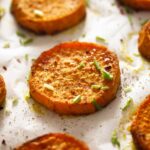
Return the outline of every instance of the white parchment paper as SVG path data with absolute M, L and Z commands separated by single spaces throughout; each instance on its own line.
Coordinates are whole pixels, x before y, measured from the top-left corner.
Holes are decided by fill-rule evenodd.
M 62 33 L 52 36 L 37 36 L 20 28 L 16 23 L 10 12 L 10 8 L 11 0 L 1 0 L 0 5 L 5 8 L 6 13 L 0 22 L 0 72 L 3 76 L 6 82 L 7 90 L 7 94 L 6 103 L 3 110 L 0 111 L 0 150 L 10 150 L 28 140 L 47 133 L 54 132 L 66 132 L 86 142 L 89 146 L 91 150 L 110 150 L 117 149 L 117 147 L 113 147 L 111 140 L 111 135 L 115 128 L 119 132 L 118 136 L 121 144 L 121 149 L 133 149 L 130 144 L 132 140 L 130 134 L 127 129 L 129 116 L 132 107 L 125 112 L 120 109 L 124 106 L 129 98 L 133 98 L 134 104 L 136 107 L 144 98 L 144 97 L 150 93 L 150 64 L 140 56 L 139 57 L 137 46 L 138 33 L 141 27 L 141 23 L 150 17 L 150 12 L 133 12 L 130 16 L 121 13 L 119 8 L 116 4 L 116 0 L 90 0 L 86 18 L 82 23 Z M 27 97 L 28 91 L 27 79 L 33 59 L 37 58 L 43 51 L 47 50 L 60 42 L 76 40 L 83 41 L 96 42 L 96 36 L 100 36 L 107 40 L 107 46 L 119 56 L 122 80 L 116 99 L 108 106 L 104 109 L 92 115 L 75 117 L 60 116 L 50 111 L 39 105 L 31 99 L 27 101 L 25 98 Z M 34 42 L 26 46 L 20 45 L 19 40 L 21 38 L 16 35 L 16 30 L 24 33 L 29 37 L 33 38 Z M 4 43 L 9 42 L 11 48 L 3 48 Z M 131 87 L 131 91 L 127 93 L 123 90 L 127 87 Z M 126 139 L 122 138 L 121 134 L 126 134 Z M 13 102 L 17 99 L 17 103 Z M 129 21 L 129 17 L 132 19 Z

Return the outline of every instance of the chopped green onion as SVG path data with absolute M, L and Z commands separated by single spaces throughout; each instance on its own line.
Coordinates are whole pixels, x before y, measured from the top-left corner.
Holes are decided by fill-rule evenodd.
M 44 86 L 44 88 L 46 88 L 51 91 L 55 90 L 54 89 L 54 87 L 52 85 L 48 84 L 45 83 Z
M 18 103 L 18 99 L 16 98 L 14 98 L 13 102 L 13 106 L 16 106 Z
M 101 72 L 104 79 L 112 80 L 113 79 L 113 75 L 108 72 L 104 69 L 100 67 L 99 63 L 95 60 L 94 59 L 94 64 L 96 69 L 100 72 Z
M 0 7 L 0 19 L 4 16 L 5 12 L 5 9 L 2 7 Z
M 130 14 L 128 14 L 128 19 L 130 24 L 133 25 L 133 23 L 132 18 Z
M 129 8 L 131 7 L 125 6 L 125 9 L 126 13 L 132 14 L 133 13 L 133 9 Z
M 20 44 L 24 46 L 25 46 L 33 42 L 33 39 L 32 38 L 29 38 L 25 39 L 20 39 Z
M 85 63 L 83 62 L 81 62 L 78 66 L 77 68 L 79 69 L 83 69 L 81 68 L 85 67 Z
M 5 42 L 3 46 L 3 48 L 10 48 L 10 44 L 7 42 Z
M 123 139 L 126 140 L 127 136 L 124 132 L 123 137 Z
M 44 15 L 44 13 L 40 10 L 35 9 L 34 11 L 33 9 L 33 13 L 38 17 L 43 17 Z
M 40 115 L 44 115 L 44 113 L 41 106 L 38 104 L 34 103 L 34 105 L 33 103 L 31 107 L 32 111 L 34 111 L 36 113 Z
M 74 104 L 79 103 L 81 100 L 81 96 L 79 95 L 75 97 L 72 101 Z
M 83 39 L 86 35 L 85 32 L 84 34 L 82 34 Z
M 109 89 L 109 87 L 108 86 L 96 85 L 92 85 L 91 88 L 93 89 L 100 90 L 98 89 L 105 90 Z
M 133 99 L 131 98 L 127 101 L 126 105 L 122 108 L 122 111 L 126 111 L 133 101 Z
M 96 36 L 96 41 L 100 42 L 107 43 L 106 39 L 103 38 L 99 36 Z
M 102 74 L 103 78 L 105 79 L 112 80 L 113 79 L 113 75 L 108 72 L 107 71 L 103 69 Z
M 96 69 L 101 72 L 101 68 L 99 64 L 96 60 L 94 60 L 94 64 Z
M 130 24 L 133 25 L 132 16 L 131 15 L 133 12 L 134 11 L 130 8 L 126 6 L 125 9 L 125 10 L 127 14 L 128 18 Z
M 32 62 L 33 62 L 37 59 L 34 58 L 32 58 Z
M 125 93 L 128 93 L 132 91 L 132 88 L 130 87 L 126 87 L 124 90 Z
M 110 88 L 107 86 L 103 86 L 102 85 L 101 90 L 108 90 Z
M 29 91 L 27 92 L 26 93 L 24 97 L 24 98 L 27 102 L 31 97 Z
M 29 55 L 28 54 L 24 54 L 26 55 L 24 56 L 26 61 L 30 60 L 29 59 Z
M 23 33 L 19 31 L 16 32 L 16 33 L 19 37 L 24 38 L 26 38 L 26 35 Z
M 96 110 L 101 110 L 102 109 L 102 105 L 101 107 L 97 102 L 96 99 L 93 99 L 92 103 Z
M 120 142 L 119 142 L 116 130 L 114 131 L 113 131 L 111 139 L 111 141 L 114 146 L 118 146 L 120 149 Z
M 115 6 L 117 4 L 114 2 L 113 1 L 112 6 Z
M 141 54 L 137 53 L 132 54 L 136 57 L 140 57 L 140 55 Z
M 101 85 L 92 85 L 91 88 L 94 89 L 98 89 L 96 90 L 101 89 Z

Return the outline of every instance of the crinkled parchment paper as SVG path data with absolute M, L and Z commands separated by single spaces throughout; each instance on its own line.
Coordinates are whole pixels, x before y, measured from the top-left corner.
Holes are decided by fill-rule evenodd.
M 112 150 L 118 148 L 112 146 L 111 139 L 112 132 L 115 130 L 120 133 L 118 135 L 122 150 L 127 149 L 132 149 L 131 143 L 132 139 L 128 131 L 129 117 L 134 108 L 143 100 L 146 95 L 150 93 L 150 64 L 139 55 L 137 45 L 138 33 L 141 27 L 141 23 L 150 17 L 150 12 L 134 12 L 131 14 L 122 14 L 116 4 L 115 0 L 91 0 L 87 9 L 87 16 L 85 20 L 75 27 L 62 33 L 52 36 L 37 36 L 20 28 L 16 23 L 10 12 L 10 6 L 11 0 L 1 0 L 0 5 L 5 8 L 5 14 L 0 23 L 0 72 L 5 79 L 7 87 L 7 95 L 5 107 L 0 112 L 0 150 L 9 150 L 19 145 L 28 140 L 47 133 L 54 132 L 65 132 L 71 134 L 87 143 L 92 150 Z M 61 42 L 74 40 L 94 42 L 100 43 L 100 41 L 96 41 L 96 36 L 103 37 L 107 42 L 107 46 L 118 55 L 120 61 L 121 75 L 122 81 L 115 100 L 112 103 L 102 110 L 92 115 L 75 117 L 61 116 L 48 110 L 34 102 L 33 100 L 28 97 L 28 89 L 27 80 L 31 65 L 33 60 L 38 57 L 40 53 L 48 49 Z M 19 41 L 21 39 L 16 34 L 16 30 L 24 33 L 29 37 L 34 39 L 34 41 L 26 46 L 22 46 Z M 133 104 L 124 113 L 122 109 L 131 97 L 133 100 Z M 7 41 L 10 45 L 10 48 L 2 48 Z M 124 89 L 128 88 L 128 92 Z

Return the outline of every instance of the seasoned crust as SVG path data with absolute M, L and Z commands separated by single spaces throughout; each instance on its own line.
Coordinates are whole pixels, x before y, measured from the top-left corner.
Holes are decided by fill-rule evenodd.
M 6 95 L 6 90 L 4 81 L 2 76 L 0 74 L 0 105 L 4 102 Z
M 24 144 L 21 146 L 13 150 L 89 150 L 89 149 L 86 145 L 86 144 L 80 141 L 69 135 L 65 134 L 58 133 L 54 133 L 52 134 L 48 134 L 37 138 Z
M 139 51 L 144 57 L 150 60 L 150 21 L 144 25 L 141 30 L 139 35 L 139 39 L 138 43 Z
M 124 4 L 129 6 L 135 9 L 142 10 L 150 10 L 150 0 L 122 0 L 122 1 Z
M 41 34 L 45 33 L 49 34 L 53 34 L 62 31 L 71 27 L 79 23 L 85 16 L 85 4 L 84 0 L 35 0 L 13 0 L 12 3 L 12 12 L 14 15 L 17 21 L 21 26 L 30 30 L 36 33 Z
M 131 132 L 136 145 L 139 150 L 150 150 L 150 95 L 146 97 L 144 101 L 140 106 L 137 111 L 135 118 L 131 126 Z
M 48 108 L 60 114 L 76 115 L 94 113 L 96 109 L 92 102 L 94 98 L 98 104 L 102 107 L 106 106 L 109 103 L 113 100 L 116 95 L 117 90 L 120 83 L 120 74 L 119 63 L 116 55 L 105 47 L 100 45 L 90 43 L 73 42 L 63 43 L 47 51 L 42 53 L 32 66 L 29 82 L 31 97 Z M 107 70 L 113 76 L 113 80 L 107 80 L 103 78 L 99 71 L 98 72 L 93 63 L 94 60 L 97 60 L 99 64 Z M 102 85 L 109 87 L 109 89 L 105 90 L 94 90 L 90 87 L 95 84 Z M 78 95 L 82 96 L 81 101 L 77 103 L 72 103 L 72 99 Z M 45 88 L 44 85 L 45 83 L 53 86 L 54 90 L 52 91 Z M 78 66 L 83 62 L 85 63 L 85 67 L 78 69 Z

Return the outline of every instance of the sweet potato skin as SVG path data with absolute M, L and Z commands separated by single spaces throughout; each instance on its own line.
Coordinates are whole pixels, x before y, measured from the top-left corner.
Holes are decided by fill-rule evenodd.
M 138 150 L 150 150 L 150 95 L 146 97 L 144 101 L 139 107 L 137 111 L 136 115 L 131 126 L 131 132 L 135 143 Z
M 52 134 L 48 134 L 37 138 L 26 143 L 19 147 L 14 149 L 15 150 L 89 150 L 89 149 L 84 142 L 82 142 L 69 135 L 61 133 L 50 133 Z
M 150 10 L 150 0 L 122 0 L 122 2 L 126 5 L 135 9 L 142 10 Z
M 85 8 L 85 4 L 84 0 L 65 0 L 64 2 L 71 5 L 71 3 L 74 3 L 71 10 L 65 5 L 61 6 L 62 1 L 60 0 L 55 0 L 57 1 L 51 3 L 50 1 L 40 0 L 17 0 L 13 0 L 11 10 L 17 21 L 21 26 L 38 34 L 54 34 L 60 32 L 73 26 L 79 23 L 84 18 L 86 13 Z M 43 12 L 44 12 L 44 15 L 42 17 L 38 17 L 32 14 L 34 13 L 32 11 L 36 8 L 37 8 Z M 55 7 L 50 7 L 54 3 L 55 5 Z M 53 11 L 57 13 L 56 16 L 53 12 Z M 58 6 L 58 10 L 57 11 L 55 10 Z M 49 13 L 47 12 L 51 12 L 53 14 L 52 15 Z M 62 9 L 62 12 L 59 10 Z M 27 3 L 28 5 L 25 4 Z M 49 7 L 48 6 L 46 5 L 49 5 Z M 26 9 L 23 8 L 25 7 Z M 67 11 L 68 9 L 68 13 Z
M 6 96 L 6 92 L 5 83 L 2 76 L 0 74 L 0 106 L 4 101 Z
M 47 51 L 42 53 L 38 59 L 36 60 L 31 69 L 31 73 L 29 81 L 30 93 L 33 99 L 42 104 L 48 108 L 60 114 L 73 115 L 79 115 L 88 114 L 92 113 L 96 111 L 96 109 L 92 103 L 93 96 L 96 99 L 98 104 L 103 107 L 112 101 L 116 95 L 116 93 L 120 83 L 120 74 L 119 63 L 116 55 L 105 47 L 100 45 L 90 43 L 78 42 L 66 42 L 68 43 L 63 43 Z M 110 68 L 110 71 L 113 76 L 113 81 L 104 80 L 94 66 L 93 63 L 94 58 L 99 59 L 99 63 L 104 66 Z M 108 86 L 110 88 L 107 90 L 98 90 L 94 91 L 90 88 L 92 84 L 100 84 Z M 50 82 L 54 86 L 55 90 L 54 92 L 46 90 L 42 87 L 45 82 Z M 83 99 L 78 103 L 72 103 L 72 99 L 76 96 L 82 94 Z M 84 59 L 85 58 L 86 67 L 81 69 L 77 69 L 78 64 Z M 69 62 L 64 62 L 68 60 Z
M 150 21 L 146 23 L 142 28 L 139 35 L 138 45 L 139 51 L 143 56 L 149 60 L 150 60 Z

